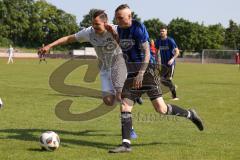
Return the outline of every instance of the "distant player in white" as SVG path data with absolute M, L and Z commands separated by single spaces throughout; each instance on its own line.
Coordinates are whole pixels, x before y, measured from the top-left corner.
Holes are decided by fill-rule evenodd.
M 9 62 L 14 63 L 13 59 L 14 55 L 14 50 L 12 46 L 10 44 L 8 51 L 7 49 L 8 56 L 8 60 L 7 64 L 11 63 Z

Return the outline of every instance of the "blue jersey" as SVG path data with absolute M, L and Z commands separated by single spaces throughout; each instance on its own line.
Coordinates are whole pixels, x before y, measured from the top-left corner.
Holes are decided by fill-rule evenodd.
M 167 37 L 167 38 L 163 40 L 161 39 L 157 39 L 155 43 L 155 45 L 156 49 L 160 50 L 161 62 L 162 65 L 166 65 L 169 66 L 168 63 L 169 60 L 174 57 L 174 49 L 177 48 L 178 48 L 174 40 L 175 39 L 173 39 L 169 37 Z M 171 65 L 175 65 L 175 60 L 174 63 Z
M 141 23 L 135 20 L 132 21 L 132 26 L 128 28 L 124 29 L 119 27 L 117 29 L 119 35 L 120 41 L 120 46 L 123 52 L 126 57 L 128 62 L 143 62 L 145 57 L 145 52 L 144 54 L 141 48 L 141 44 L 146 42 L 148 41 L 149 43 L 149 36 L 146 27 Z M 154 58 L 151 53 L 150 56 L 150 62 L 148 63 L 154 63 Z

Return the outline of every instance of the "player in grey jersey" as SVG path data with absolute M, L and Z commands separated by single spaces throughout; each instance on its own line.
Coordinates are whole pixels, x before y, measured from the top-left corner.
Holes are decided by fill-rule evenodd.
M 121 97 L 119 94 L 121 93 L 123 84 L 126 78 L 126 68 L 120 47 L 117 44 L 111 33 L 107 31 L 105 27 L 105 23 L 107 23 L 107 17 L 106 13 L 102 10 L 97 10 L 93 16 L 92 22 L 92 26 L 84 29 L 75 34 L 63 37 L 55 41 L 40 49 L 41 52 L 47 52 L 53 47 L 64 44 L 69 43 L 75 42 L 77 41 L 81 43 L 86 42 L 90 42 L 93 46 L 97 54 L 99 62 L 100 74 L 102 86 L 103 96 L 103 100 L 106 105 L 112 106 L 115 101 L 115 94 Z M 114 76 L 110 76 L 112 72 L 115 73 Z M 112 68 L 114 71 L 111 72 Z
M 103 100 L 105 104 L 110 106 L 114 105 L 116 100 L 121 101 L 121 96 L 122 88 L 126 79 L 127 74 L 125 61 L 121 50 L 115 39 L 112 31 L 105 27 L 108 22 L 107 14 L 102 10 L 97 10 L 93 15 L 92 22 L 92 26 L 82 30 L 75 34 L 63 37 L 55 41 L 40 49 L 40 52 L 44 52 L 48 53 L 49 50 L 53 47 L 64 44 L 79 41 L 80 43 L 85 42 L 90 42 L 94 47 L 98 57 L 99 61 L 100 73 L 101 81 L 103 96 Z M 132 138 L 136 138 L 136 134 L 132 128 Z M 112 27 L 117 30 L 117 25 Z

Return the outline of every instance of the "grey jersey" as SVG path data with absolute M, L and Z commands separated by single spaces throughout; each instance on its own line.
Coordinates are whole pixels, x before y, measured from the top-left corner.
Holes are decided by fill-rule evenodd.
M 80 42 L 90 42 L 93 46 L 100 61 L 100 65 L 101 69 L 106 70 L 110 70 L 112 61 L 112 57 L 115 55 L 122 54 L 122 52 L 119 46 L 115 40 L 114 39 L 111 33 L 107 32 L 107 31 L 101 35 L 95 33 L 95 31 L 93 27 L 89 27 L 87 28 L 82 30 L 75 34 L 76 39 Z M 115 28 L 117 27 L 115 26 L 114 26 Z
M 103 70 L 110 71 L 111 73 L 111 80 L 116 91 L 121 91 L 126 78 L 127 73 L 125 61 L 123 57 L 122 50 L 114 39 L 111 33 L 107 32 L 106 32 L 101 35 L 96 34 L 94 29 L 93 27 L 89 27 L 87 28 L 82 30 L 75 34 L 76 39 L 80 42 L 90 42 L 93 46 L 94 47 L 98 57 L 100 61 L 100 69 Z M 117 30 L 117 25 L 113 27 Z

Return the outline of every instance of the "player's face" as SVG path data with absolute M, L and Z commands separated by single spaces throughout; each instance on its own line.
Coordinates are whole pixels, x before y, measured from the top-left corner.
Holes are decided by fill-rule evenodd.
M 106 22 L 105 22 L 101 19 L 98 17 L 97 17 L 92 21 L 92 25 L 96 33 L 100 34 L 104 32 L 105 30 L 105 26 Z
M 167 30 L 165 29 L 160 29 L 160 37 L 162 38 L 166 38 L 167 36 Z
M 118 24 L 120 28 L 127 28 L 131 26 L 132 20 L 131 11 L 128 9 L 122 9 L 124 10 L 119 10 L 116 14 L 115 16 L 117 23 Z

